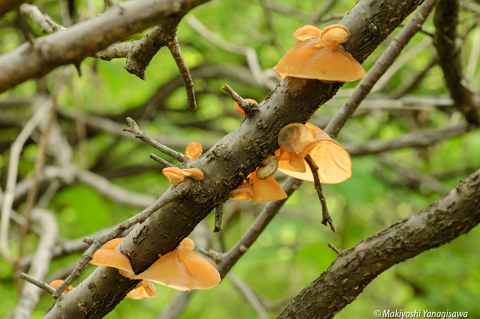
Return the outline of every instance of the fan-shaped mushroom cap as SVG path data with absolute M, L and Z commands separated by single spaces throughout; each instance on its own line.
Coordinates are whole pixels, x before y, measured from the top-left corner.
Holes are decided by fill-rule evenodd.
M 242 184 L 234 190 L 230 191 L 229 196 L 230 199 L 240 201 L 244 201 L 253 199 L 253 194 L 254 196 L 252 184 L 246 180 L 244 180 Z
M 177 186 L 179 183 L 184 181 L 185 176 L 182 172 L 178 167 L 167 167 L 162 170 L 162 172 L 169 182 L 174 185 Z
M 126 298 L 137 300 L 143 299 L 154 298 L 156 297 L 156 289 L 155 287 L 150 281 L 146 280 L 142 280 L 137 286 L 137 287 L 132 290 L 127 294 Z
M 125 239 L 123 238 L 116 238 L 109 241 L 102 246 L 102 249 L 113 250 L 115 250 L 118 245 Z
M 181 244 L 174 250 L 162 256 L 145 271 L 137 276 L 136 279 L 145 279 L 179 290 L 208 289 L 217 285 L 220 281 L 220 276 L 217 270 L 204 258 L 190 250 L 193 248 L 188 242 Z
M 305 125 L 314 134 L 313 149 L 308 146 L 304 152 L 297 154 L 302 158 L 309 154 L 315 163 L 319 167 L 318 174 L 319 178 L 322 183 L 332 184 L 342 182 L 351 177 L 352 173 L 352 165 L 350 157 L 347 151 L 339 144 L 332 139 L 323 131 L 312 124 L 306 123 Z M 307 163 L 305 162 L 306 171 L 303 174 L 291 166 L 288 161 L 284 159 L 285 157 L 280 156 L 279 166 L 279 170 L 288 175 L 302 180 L 313 181 L 312 173 Z
M 186 176 L 196 180 L 202 180 L 204 179 L 204 175 L 202 171 L 200 169 L 196 168 L 192 168 L 190 169 L 182 169 L 181 172 Z
M 278 73 L 281 78 L 285 78 L 287 76 L 300 78 L 315 79 L 323 81 L 343 82 L 350 81 L 355 81 L 364 78 L 366 75 L 365 71 L 359 63 L 340 45 L 329 48 L 321 46 L 317 48 L 317 45 L 321 45 L 321 39 L 309 39 L 296 45 L 288 51 L 285 55 L 273 69 Z
M 308 39 L 315 38 L 320 38 L 321 30 L 314 26 L 310 25 L 305 25 L 297 30 L 293 35 L 297 40 L 302 42 Z
M 262 180 L 257 177 L 256 173 L 252 173 L 251 176 L 253 188 L 253 204 L 263 203 L 265 202 L 284 199 L 287 198 L 287 195 L 277 181 L 272 177 Z
M 349 31 L 345 26 L 339 25 L 332 25 L 323 29 L 320 36 L 321 40 L 327 45 L 325 46 L 334 46 L 345 42 L 349 40 L 351 35 Z
M 49 284 L 52 288 L 57 289 L 59 285 L 60 286 L 64 281 L 62 280 L 55 280 L 53 281 Z M 66 293 L 74 289 L 74 287 L 70 285 L 63 291 Z
M 95 252 L 91 261 L 90 262 L 91 264 L 99 266 L 105 266 L 115 268 L 117 268 L 122 276 L 132 279 L 136 276 L 132 269 L 131 264 L 128 258 L 120 252 L 118 251 L 107 249 L 100 249 Z
M 279 162 L 278 157 L 273 155 L 268 157 L 262 161 L 262 165 L 260 165 L 257 169 L 256 174 L 259 179 L 263 180 L 271 177 L 274 175 L 278 168 L 278 164 Z
M 238 103 L 235 102 L 234 109 L 235 107 L 236 112 L 244 116 L 246 116 L 245 112 L 244 111 L 238 104 Z M 250 102 L 256 104 L 258 104 L 258 102 L 253 99 L 247 99 L 249 98 L 245 99 L 245 101 Z
M 284 151 L 289 152 L 302 152 L 306 147 L 312 143 L 314 138 L 313 134 L 304 124 L 298 123 L 292 123 L 282 128 L 279 133 L 278 140 L 279 145 Z
M 188 158 L 193 160 L 196 159 L 201 155 L 202 151 L 202 146 L 201 144 L 196 142 L 191 142 L 187 147 L 185 151 L 185 156 Z

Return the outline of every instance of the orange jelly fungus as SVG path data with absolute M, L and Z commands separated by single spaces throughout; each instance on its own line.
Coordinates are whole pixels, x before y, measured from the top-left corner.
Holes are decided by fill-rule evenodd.
M 364 78 L 366 75 L 365 71 L 359 63 L 347 52 L 341 44 L 347 41 L 350 37 L 350 32 L 346 27 L 339 25 L 332 25 L 321 31 L 314 26 L 307 25 L 297 30 L 294 34 L 295 38 L 301 42 L 292 47 L 278 63 L 273 69 L 282 79 L 288 76 L 297 78 L 316 79 L 328 82 L 338 82 L 355 81 Z
M 196 180 L 202 180 L 204 179 L 204 175 L 202 171 L 200 169 L 196 168 L 193 168 L 189 169 L 182 169 L 181 172 L 187 177 L 189 177 Z
M 136 279 L 144 279 L 170 287 L 178 290 L 209 289 L 217 285 L 221 280 L 220 275 L 216 269 L 203 257 L 192 251 L 194 244 L 191 239 L 185 238 L 176 249 L 162 256 L 144 272 L 136 276 Z
M 156 297 L 156 289 L 155 287 L 150 281 L 146 280 L 142 280 L 136 287 L 127 294 L 126 298 L 137 300 L 143 299 L 154 298 Z
M 245 112 L 244 111 L 238 104 L 239 103 L 235 103 L 234 107 L 237 113 L 242 114 L 240 115 L 246 116 Z M 252 99 L 244 99 L 248 102 L 255 103 L 253 104 L 258 104 L 258 102 Z
M 65 281 L 61 280 L 55 280 L 53 281 L 49 284 L 52 288 L 56 289 Z M 63 291 L 66 293 L 74 289 L 74 287 L 70 285 Z
M 307 123 L 303 126 L 311 132 L 313 138 L 312 142 L 307 143 L 301 138 L 304 134 L 287 134 L 299 130 L 297 126 L 302 126 L 303 124 L 296 123 L 285 126 L 280 132 L 279 137 L 279 145 L 282 147 L 274 153 L 279 159 L 279 170 L 288 175 L 302 180 L 313 181 L 313 176 L 310 168 L 304 158 L 309 154 L 318 167 L 318 174 L 319 178 L 322 183 L 333 184 L 342 182 L 348 179 L 352 176 L 352 165 L 350 157 L 347 151 L 327 134 L 316 126 Z M 299 148 L 294 147 L 295 139 L 290 135 L 297 136 Z M 302 128 L 301 131 L 306 132 Z M 306 140 L 310 140 L 309 136 Z M 293 130 L 292 127 L 297 127 Z
M 197 159 L 202 153 L 202 146 L 201 144 L 196 142 L 192 142 L 186 147 L 185 154 L 186 157 L 193 160 Z
M 185 177 L 185 176 L 182 172 L 178 167 L 167 167 L 162 170 L 162 172 L 167 179 L 172 185 L 177 186 L 179 183 L 184 181 Z
M 252 172 L 254 173 L 249 174 L 247 178 L 238 188 L 234 190 L 229 193 L 229 198 L 233 200 L 243 201 L 253 199 L 253 204 L 257 204 L 266 202 L 271 201 L 285 199 L 287 196 L 283 189 L 273 177 L 270 177 L 262 180 L 257 177 L 256 172 Z

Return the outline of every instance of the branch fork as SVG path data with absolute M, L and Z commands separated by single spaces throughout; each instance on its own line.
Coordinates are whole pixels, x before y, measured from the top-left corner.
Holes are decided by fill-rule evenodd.
M 250 102 L 249 102 L 244 99 L 229 86 L 229 85 L 226 84 L 221 88 L 226 91 L 229 95 L 239 106 L 245 113 L 246 117 L 252 117 L 259 109 L 257 104 Z

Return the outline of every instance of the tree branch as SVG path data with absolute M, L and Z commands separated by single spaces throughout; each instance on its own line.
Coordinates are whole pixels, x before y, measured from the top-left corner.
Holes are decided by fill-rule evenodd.
M 462 70 L 461 55 L 461 48 L 457 43 L 458 35 L 457 31 L 459 7 L 459 0 L 439 0 L 435 13 L 435 17 L 434 21 L 436 29 L 434 40 L 434 44 L 438 52 L 438 62 L 443 71 L 447 87 L 451 96 L 460 112 L 464 113 L 468 122 L 476 126 L 480 126 L 480 105 L 477 105 L 472 92 L 468 87 L 468 83 L 464 77 Z
M 290 123 L 305 122 L 316 110 L 336 93 L 343 83 L 326 84 L 316 80 L 299 80 L 290 77 L 279 84 L 259 106 L 259 112 L 242 122 L 240 126 L 221 140 L 201 157 L 185 165 L 190 168 L 194 166 L 204 171 L 205 179 L 201 181 L 187 180 L 163 196 L 185 185 L 189 189 L 189 195 L 172 201 L 135 228 L 118 247 L 121 252 L 128 255 L 135 273 L 143 271 L 158 259 L 158 254 L 164 254 L 174 249 L 217 204 L 226 200 L 230 191 L 234 189 L 243 181 L 242 177 L 254 171 L 266 157 L 271 155 L 278 148 L 277 137 L 281 128 Z M 357 60 L 363 61 L 416 7 L 421 0 L 391 0 L 387 1 L 361 0 L 341 22 L 352 31 L 352 37 L 348 43 L 348 49 Z M 113 309 L 137 283 L 120 275 L 116 269 L 99 267 L 85 280 L 73 290 L 59 298 L 44 318 L 57 318 L 62 313 L 68 313 L 70 318 L 89 317 L 98 319 Z M 375 24 L 383 32 L 372 32 L 371 23 Z M 77 300 L 85 300 L 80 306 Z
M 463 181 L 446 196 L 422 211 L 361 242 L 354 247 L 340 253 L 338 257 L 326 271 L 309 286 L 302 291 L 277 318 L 319 318 L 326 319 L 331 318 L 357 297 L 370 282 L 387 269 L 405 260 L 412 258 L 425 251 L 447 243 L 461 235 L 467 233 L 480 222 L 480 170 L 478 170 Z
M 84 59 L 114 43 L 124 39 L 149 27 L 161 23 L 170 23 L 174 17 L 185 15 L 191 9 L 209 0 L 140 0 L 124 2 L 113 7 L 100 16 L 71 27 L 63 32 L 59 32 L 37 39 L 34 45 L 26 43 L 10 52 L 0 56 L 0 93 L 30 79 L 43 76 L 59 66 L 72 63 L 77 65 Z

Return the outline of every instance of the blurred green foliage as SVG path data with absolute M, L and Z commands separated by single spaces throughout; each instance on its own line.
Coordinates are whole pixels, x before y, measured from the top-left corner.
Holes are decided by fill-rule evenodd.
M 291 198 L 255 244 L 233 269 L 267 305 L 269 317 L 273 318 L 296 295 L 327 269 L 337 255 L 326 246 L 330 242 L 343 251 L 398 221 L 416 213 L 444 195 L 423 187 L 409 184 L 391 168 L 379 163 L 376 154 L 353 159 L 353 177 L 344 183 L 324 186 L 326 197 L 338 231 L 336 235 L 321 224 L 321 207 L 312 184 L 307 182 Z M 480 318 L 480 231 L 479 227 L 449 244 L 425 253 L 394 267 L 374 280 L 354 302 L 338 314 L 336 318 L 372 318 L 374 311 L 384 309 L 446 311 L 469 311 L 469 318 Z M 83 75 L 79 78 L 73 68 L 69 67 L 68 87 L 59 97 L 59 108 L 111 116 L 142 105 L 161 87 L 179 75 L 169 52 L 164 47 L 152 61 L 146 72 L 147 81 L 142 81 L 124 70 L 124 59 L 105 61 L 86 59 L 82 65 Z M 144 123 L 142 129 L 152 136 L 172 141 L 176 150 L 182 152 L 188 141 L 202 141 L 205 149 L 236 128 L 243 119 L 233 111 L 233 101 L 219 88 L 227 82 L 242 96 L 262 101 L 269 91 L 233 78 L 194 78 L 199 110 L 193 114 L 187 110 L 184 88 L 178 88 L 169 96 L 150 124 Z M 271 69 L 295 41 L 291 34 L 321 10 L 322 2 L 316 0 L 301 2 L 290 0 L 271 1 L 273 22 L 283 52 L 274 47 L 264 16 L 264 9 L 258 1 L 211 1 L 191 12 L 220 38 L 236 45 L 252 47 L 257 53 L 262 68 Z M 98 133 L 79 144 L 74 144 L 75 164 L 112 179 L 114 183 L 132 191 L 159 196 L 169 187 L 156 164 L 148 158 L 153 149 L 133 140 L 115 137 L 107 133 Z M 139 211 L 110 201 L 87 186 L 79 184 L 61 189 L 48 206 L 58 219 L 61 239 L 81 238 L 99 229 L 121 222 Z M 478 130 L 464 136 L 450 139 L 424 149 L 406 149 L 390 152 L 391 156 L 401 164 L 437 178 L 450 188 L 480 167 L 480 134 Z M 425 114 L 415 111 L 398 114 L 379 109 L 351 119 L 338 138 L 339 142 L 364 143 L 373 139 L 390 140 L 406 133 L 445 126 L 455 120 L 452 110 L 438 108 Z M 222 284 L 211 290 L 195 292 L 181 318 L 257 318 L 257 313 L 227 277 Z M 184 20 L 178 28 L 178 37 L 186 63 L 191 68 L 212 64 L 247 66 L 244 56 L 223 51 L 199 34 Z M 227 224 L 218 239 L 228 249 L 241 237 L 261 210 L 261 205 L 228 201 L 225 206 Z M 105 318 L 156 318 L 174 297 L 177 292 L 157 285 L 157 298 L 139 301 L 125 300 Z M 372 99 L 383 98 L 424 69 L 436 53 L 431 45 L 405 64 L 391 79 L 383 90 L 372 95 Z M 0 258 L 0 317 L 6 317 L 14 308 L 18 295 L 12 267 Z M 0 54 L 12 50 L 26 40 L 17 27 L 18 13 L 12 12 L 0 21 Z M 435 65 L 421 83 L 407 93 L 418 97 L 447 97 L 442 71 Z M 19 177 L 31 176 L 37 152 L 36 143 L 25 146 L 19 169 Z M 29 97 L 37 90 L 36 81 L 30 81 L 0 96 L 0 101 L 17 96 Z M 338 97 L 321 108 L 313 118 L 313 124 L 334 115 L 342 99 Z M 34 3 L 57 22 L 61 22 L 59 3 L 54 0 Z M 346 13 L 355 4 L 353 0 L 336 1 L 326 16 Z M 465 40 L 463 55 L 467 66 L 471 48 L 480 36 L 475 29 Z M 38 305 L 33 318 L 41 318 L 53 303 L 53 298 L 45 296 Z M 52 261 L 51 272 L 61 269 L 79 258 L 79 254 Z M 367 71 L 391 41 L 391 36 L 363 64 Z M 78 21 L 90 17 L 87 2 L 76 3 Z M 55 90 L 61 68 L 46 76 L 48 90 Z M 480 87 L 479 66 L 470 72 L 472 89 L 478 92 Z M 470 12 L 462 13 L 462 31 L 467 30 L 475 22 Z M 407 52 L 427 36 L 418 33 L 404 51 Z M 30 253 L 34 252 L 37 241 L 36 236 L 29 236 L 26 243 Z M 2 129 L 0 142 L 10 141 L 16 134 Z M 0 169 L 5 173 L 9 157 L 7 152 L 0 156 Z M 95 15 L 103 11 L 103 0 L 93 0 Z M 146 168 L 139 174 L 122 173 L 133 167 Z M 339 95 L 356 86 L 358 82 L 345 84 Z M 30 21 L 26 21 L 37 37 L 42 32 Z M 433 31 L 431 17 L 425 25 L 426 30 Z M 321 28 L 339 20 L 334 19 L 317 25 Z M 213 216 L 207 216 L 206 223 L 213 229 Z M 279 11 L 284 5 L 292 11 L 289 15 Z M 85 279 L 94 267 L 90 266 L 81 277 Z M 19 233 L 14 227 L 11 234 Z

